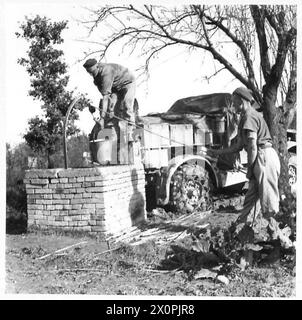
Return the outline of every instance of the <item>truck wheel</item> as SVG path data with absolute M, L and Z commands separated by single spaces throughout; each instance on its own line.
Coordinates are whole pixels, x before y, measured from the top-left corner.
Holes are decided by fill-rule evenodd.
M 292 187 L 290 188 L 294 188 L 297 181 L 297 159 L 295 154 L 290 154 L 290 157 L 288 162 L 288 166 L 289 172 L 288 170 L 289 180 L 289 185 Z
M 213 187 L 208 171 L 202 166 L 197 164 L 184 164 L 178 168 L 172 177 L 171 182 L 170 189 L 170 202 L 174 210 L 178 213 L 183 214 L 190 213 L 198 209 L 203 211 L 208 210 L 212 207 L 212 198 L 211 194 Z

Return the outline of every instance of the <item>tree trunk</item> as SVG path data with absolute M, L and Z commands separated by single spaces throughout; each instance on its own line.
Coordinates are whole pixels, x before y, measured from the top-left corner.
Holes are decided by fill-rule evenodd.
M 281 167 L 279 182 L 279 189 L 280 195 L 287 194 L 290 190 L 289 180 L 288 173 L 288 159 L 289 157 L 287 149 L 287 137 L 288 115 L 282 107 L 276 108 L 275 103 L 276 103 L 277 93 L 278 88 L 274 85 L 268 86 L 266 85 L 263 89 L 263 114 L 269 128 L 273 141 L 273 146 L 277 152 L 279 156 Z

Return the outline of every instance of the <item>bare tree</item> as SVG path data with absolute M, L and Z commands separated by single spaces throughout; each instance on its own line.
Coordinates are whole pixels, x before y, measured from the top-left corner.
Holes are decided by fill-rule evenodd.
M 122 44 L 122 49 L 139 50 L 145 59 L 144 70 L 148 72 L 153 58 L 170 46 L 184 46 L 189 50 L 200 50 L 201 54 L 207 51 L 220 66 L 215 75 L 222 70 L 227 70 L 245 86 L 251 90 L 256 100 L 262 107 L 263 113 L 274 139 L 274 145 L 281 156 L 282 170 L 284 177 L 281 181 L 282 186 L 287 185 L 287 166 L 286 133 L 288 118 L 296 101 L 296 6 L 243 5 L 229 6 L 190 5 L 173 7 L 166 7 L 150 5 L 134 6 L 106 6 L 92 11 L 92 20 L 84 22 L 89 28 L 91 33 L 97 32 L 103 24 L 112 28 L 109 34 L 103 37 L 98 50 L 101 58 L 106 56 L 107 51 L 116 44 Z M 276 103 L 279 94 L 283 108 L 277 108 Z

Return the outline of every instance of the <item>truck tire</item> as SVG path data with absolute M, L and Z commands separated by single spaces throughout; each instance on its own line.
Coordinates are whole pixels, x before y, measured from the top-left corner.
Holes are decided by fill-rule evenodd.
M 170 187 L 170 203 L 173 209 L 176 213 L 183 214 L 187 214 L 191 213 L 196 210 L 204 211 L 209 210 L 212 206 L 212 197 L 213 185 L 208 172 L 204 166 L 197 164 L 188 164 L 186 163 L 179 167 L 172 177 Z
M 288 170 L 289 180 L 289 185 L 290 185 L 292 190 L 295 189 L 297 180 L 297 158 L 296 154 L 290 153 L 290 157 L 288 161 L 288 166 L 289 172 Z

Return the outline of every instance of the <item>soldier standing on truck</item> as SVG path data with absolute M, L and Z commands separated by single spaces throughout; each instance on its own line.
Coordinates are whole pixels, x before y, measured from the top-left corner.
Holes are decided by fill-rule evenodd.
M 103 96 L 99 106 L 101 110 L 100 115 L 101 117 L 99 123 L 104 129 L 104 119 L 109 118 L 113 118 L 113 115 L 118 116 L 128 122 L 128 141 L 133 141 L 132 133 L 134 128 L 133 125 L 135 122 L 135 115 L 133 110 L 136 88 L 136 82 L 135 77 L 126 67 L 113 63 L 98 63 L 96 59 L 88 59 L 83 65 L 86 70 L 94 79 L 94 83 Z M 90 107 L 89 109 L 92 114 L 95 110 L 95 107 Z
M 240 121 L 238 127 L 238 140 L 236 144 L 228 148 L 217 150 L 212 149 L 209 151 L 217 155 L 238 152 L 244 148 L 247 152 L 248 160 L 248 166 L 247 177 L 249 180 L 249 187 L 245 197 L 243 208 L 240 215 L 235 223 L 245 223 L 250 224 L 255 220 L 256 210 L 256 204 L 260 201 L 263 216 L 268 222 L 268 227 L 273 239 L 275 240 L 279 239 L 282 246 L 287 248 L 292 246 L 291 240 L 283 234 L 273 216 L 279 212 L 279 201 L 278 180 L 280 173 L 280 162 L 277 154 L 275 150 L 272 146 L 272 139 L 267 125 L 262 115 L 251 106 L 254 99 L 249 90 L 244 87 L 239 87 L 232 93 L 232 103 L 236 112 L 240 114 Z

